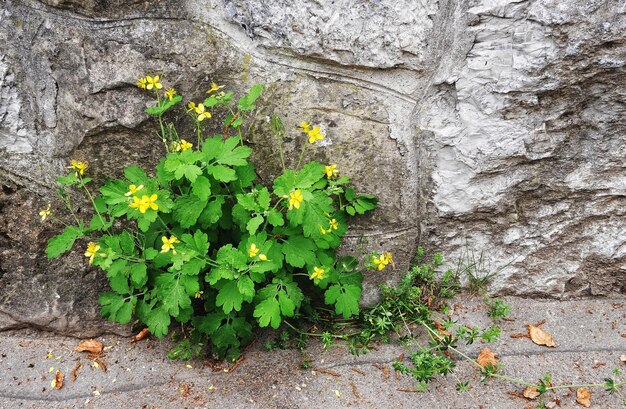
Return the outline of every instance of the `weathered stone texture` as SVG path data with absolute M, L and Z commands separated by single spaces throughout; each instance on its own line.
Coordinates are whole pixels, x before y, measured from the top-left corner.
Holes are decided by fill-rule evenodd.
M 97 180 L 120 172 L 123 166 L 139 161 L 149 170 L 162 150 L 143 109 L 146 97 L 133 85 L 145 72 L 164 72 L 166 81 L 187 97 L 199 99 L 210 82 L 216 80 L 240 91 L 260 81 L 269 85 L 247 139 L 254 148 L 262 180 L 270 182 L 277 172 L 267 159 L 276 156 L 276 148 L 263 119 L 272 111 L 284 117 L 290 128 L 306 117 L 324 125 L 329 138 L 310 152 L 315 159 L 334 162 L 357 183 L 358 189 L 380 195 L 381 207 L 372 217 L 359 219 L 346 240 L 347 251 L 357 251 L 364 239 L 367 248 L 391 248 L 399 265 L 395 272 L 368 276 L 365 298 L 372 301 L 377 283 L 395 281 L 409 263 L 418 243 L 453 260 L 469 247 L 476 253 L 484 252 L 487 268 L 512 263 L 494 279 L 492 291 L 560 297 L 622 293 L 626 282 L 626 128 L 625 119 L 626 9 L 621 1 L 483 0 L 272 1 L 213 0 L 125 1 L 6 0 L 0 7 L 0 180 L 4 188 L 0 208 L 0 329 L 28 324 L 75 334 L 98 332 L 103 325 L 97 319 L 96 294 L 105 286 L 102 273 L 89 269 L 78 251 L 59 261 L 47 262 L 42 249 L 55 228 L 40 225 L 35 212 L 54 196 L 54 181 L 70 157 L 88 160 Z M 295 140 L 287 143 L 287 151 L 298 151 Z

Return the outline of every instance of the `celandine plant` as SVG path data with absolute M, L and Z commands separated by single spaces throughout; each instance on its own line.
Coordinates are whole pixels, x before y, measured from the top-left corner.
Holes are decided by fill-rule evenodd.
M 232 93 L 213 83 L 203 103 L 188 102 L 186 112 L 194 125 L 195 136 L 180 138 L 174 125 L 163 117 L 166 112 L 176 108 L 183 98 L 172 89 L 164 91 L 159 75 L 139 79 L 137 85 L 156 97 L 156 104 L 145 110 L 159 123 L 159 135 L 167 151 L 152 177 L 135 165 L 124 169 L 125 179 L 106 181 L 97 194 L 90 189 L 87 163 L 72 161 L 68 175 L 58 178 L 60 197 L 74 220 L 62 233 L 50 239 L 45 253 L 53 259 L 71 249 L 77 239 L 86 237 L 91 240 L 84 251 L 90 262 L 105 271 L 112 290 L 99 296 L 103 316 L 123 324 L 137 319 L 159 338 L 167 334 L 170 324 L 175 321 L 191 327 L 191 345 L 206 343 L 221 357 L 237 358 L 241 347 L 250 343 L 254 326 L 278 328 L 287 318 L 297 317 L 302 306 L 316 301 L 330 305 L 336 313 L 348 318 L 358 313 L 362 287 L 362 273 L 355 257 L 338 257 L 336 252 L 347 229 L 348 217 L 375 209 L 377 198 L 356 194 L 347 176 L 339 176 L 336 165 L 325 165 L 312 161 L 300 167 L 307 145 L 316 143 L 325 137 L 320 127 L 302 121 L 299 130 L 306 137 L 296 168 L 286 168 L 283 152 L 284 127 L 278 117 L 272 117 L 270 123 L 279 141 L 282 172 L 270 187 L 257 184 L 254 166 L 248 159 L 253 151 L 244 144 L 241 127 L 245 115 L 254 109 L 264 86 L 256 85 L 235 104 Z M 78 220 L 70 199 L 69 188 L 81 189 L 93 204 L 94 215 L 88 223 Z M 206 138 L 207 124 L 217 110 L 225 111 L 224 134 Z M 381 270 L 393 261 L 391 255 L 372 253 L 365 262 L 365 267 Z M 40 212 L 42 220 L 49 217 L 62 223 L 48 208 Z

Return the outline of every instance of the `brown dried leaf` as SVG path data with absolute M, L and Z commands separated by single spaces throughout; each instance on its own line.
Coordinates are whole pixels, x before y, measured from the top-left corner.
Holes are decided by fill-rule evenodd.
M 64 376 L 61 372 L 57 370 L 55 376 L 55 386 L 53 386 L 57 389 L 61 389 L 63 386 Z
M 107 371 L 107 367 L 106 362 L 100 359 L 95 359 L 94 361 L 97 365 L 98 366 L 106 373 Z
M 76 348 L 76 352 L 88 352 L 94 354 L 100 354 L 102 351 L 104 346 L 103 343 L 94 339 L 88 339 L 80 342 Z
M 587 408 L 591 406 L 591 392 L 588 388 L 581 387 L 577 389 L 576 394 L 576 402 L 582 406 Z
M 537 398 L 540 394 L 537 389 L 536 387 L 526 387 L 522 392 L 523 396 L 528 399 L 532 400 Z
M 443 325 L 438 322 L 434 321 L 434 324 L 439 334 L 445 336 L 451 336 L 451 332 L 444 327 Z
M 71 379 L 74 383 L 77 378 L 77 374 L 78 370 L 82 367 L 80 360 L 79 360 L 74 368 L 71 373 Z
M 131 343 L 134 343 L 142 340 L 148 336 L 150 332 L 148 328 L 143 328 L 139 333 L 135 335 L 131 341 Z
M 557 347 L 551 335 L 540 328 L 532 325 L 528 325 L 529 334 L 532 341 L 538 345 L 544 345 L 550 347 Z
M 497 362 L 495 354 L 488 348 L 486 346 L 480 353 L 476 360 L 479 365 L 484 368 L 491 365 L 491 366 L 495 367 L 497 366 Z

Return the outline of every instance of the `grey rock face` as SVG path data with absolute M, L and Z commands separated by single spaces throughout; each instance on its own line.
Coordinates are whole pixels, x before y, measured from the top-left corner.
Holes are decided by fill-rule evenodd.
M 150 170 L 161 153 L 158 141 L 151 137 L 153 125 L 142 111 L 146 98 L 133 84 L 147 72 L 163 72 L 166 82 L 188 98 L 199 99 L 213 80 L 238 91 L 260 81 L 269 85 L 247 140 L 255 150 L 261 178 L 268 182 L 277 174 L 269 159 L 278 152 L 262 118 L 273 112 L 282 116 L 292 129 L 302 118 L 320 123 L 327 129 L 327 142 L 309 151 L 314 159 L 337 164 L 342 172 L 352 177 L 360 190 L 380 196 L 380 208 L 372 217 L 357 220 L 346 241 L 346 252 L 386 248 L 395 252 L 396 271 L 368 275 L 364 299 L 373 301 L 378 283 L 395 281 L 406 270 L 419 242 L 429 251 L 440 250 L 451 260 L 483 251 L 484 273 L 508 264 L 493 280 L 492 291 L 558 297 L 620 293 L 626 284 L 626 171 L 625 118 L 626 10 L 621 1 L 494 1 L 365 0 L 337 1 L 121 1 L 7 0 L 0 8 L 0 179 L 3 189 L 0 210 L 0 328 L 33 325 L 72 334 L 93 334 L 104 329 L 98 318 L 97 295 L 106 285 L 101 272 L 90 270 L 79 250 L 60 261 L 48 262 L 42 250 L 55 228 L 39 223 L 36 212 L 54 197 L 54 181 L 72 157 L 88 161 L 97 181 L 119 174 L 123 167 L 137 161 Z M 297 151 L 295 141 L 286 149 Z

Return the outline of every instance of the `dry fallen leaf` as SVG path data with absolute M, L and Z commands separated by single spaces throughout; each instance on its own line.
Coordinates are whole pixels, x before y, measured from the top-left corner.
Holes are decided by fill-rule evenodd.
M 538 345 L 544 345 L 550 347 L 557 347 L 551 335 L 544 331 L 540 328 L 532 325 L 528 325 L 529 334 L 532 341 Z
M 61 372 L 57 370 L 55 376 L 55 380 L 54 378 L 53 384 L 56 389 L 61 389 L 63 386 L 64 376 Z
M 480 353 L 476 360 L 479 365 L 484 368 L 490 365 L 494 367 L 498 366 L 497 365 L 497 362 L 495 354 L 488 348 L 486 346 Z
M 445 336 L 451 336 L 451 332 L 444 327 L 443 325 L 438 322 L 434 321 L 434 324 L 439 334 Z
M 102 342 L 92 339 L 88 339 L 80 342 L 76 349 L 77 352 L 88 352 L 94 354 L 100 354 L 102 351 L 104 346 L 103 346 Z
M 148 328 L 143 328 L 139 333 L 135 335 L 131 341 L 131 343 L 134 343 L 142 340 L 149 335 L 150 332 Z
M 624 354 L 620 356 L 620 360 L 623 362 L 626 362 L 626 354 Z
M 71 373 L 71 378 L 74 383 L 77 378 L 77 374 L 78 370 L 82 367 L 80 360 L 79 360 Z
M 100 367 L 106 374 L 107 371 L 107 367 L 106 362 L 100 359 L 95 359 L 94 362 L 94 366 Z
M 587 408 L 591 406 L 591 400 L 590 402 L 591 395 L 591 391 L 586 388 L 582 387 L 577 389 L 576 394 L 576 401 L 582 406 L 587 407 Z
M 523 391 L 522 393 L 525 398 L 532 400 L 538 397 L 540 394 L 537 389 L 536 387 L 526 387 Z

